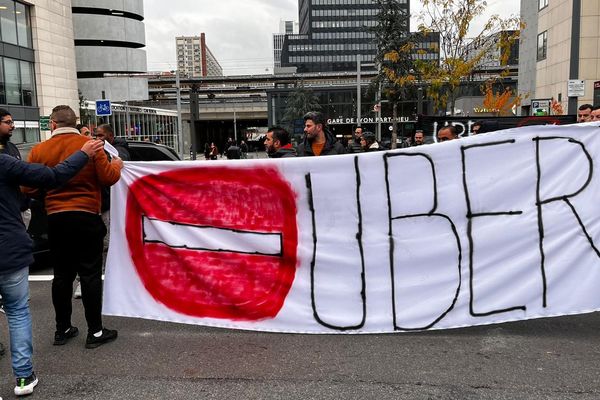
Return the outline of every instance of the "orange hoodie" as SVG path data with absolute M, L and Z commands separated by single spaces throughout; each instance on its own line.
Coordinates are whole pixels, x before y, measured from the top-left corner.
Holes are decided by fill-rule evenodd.
M 48 191 L 45 196 L 46 209 L 48 214 L 69 211 L 81 211 L 99 214 L 101 205 L 101 187 L 114 185 L 120 178 L 120 171 L 119 167 L 109 162 L 105 152 L 101 151 L 97 153 L 79 173 L 62 187 Z M 54 130 L 50 139 L 33 147 L 29 155 L 28 161 L 32 163 L 38 163 L 53 167 L 63 161 L 75 152 L 81 149 L 84 143 L 90 139 L 79 134 L 78 130 L 74 128 L 61 128 Z M 26 194 L 34 195 L 37 190 L 29 188 L 22 188 Z

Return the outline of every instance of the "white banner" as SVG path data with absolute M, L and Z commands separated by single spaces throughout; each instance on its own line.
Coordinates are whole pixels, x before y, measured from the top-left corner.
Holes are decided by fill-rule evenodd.
M 112 190 L 111 240 L 105 285 L 104 314 L 231 328 L 283 332 L 324 333 L 373 333 L 452 328 L 589 312 L 600 310 L 600 251 L 600 180 L 594 172 L 600 152 L 600 133 L 597 126 L 587 125 L 526 127 L 427 146 L 368 154 L 274 160 L 245 160 L 206 162 L 127 163 L 121 180 Z

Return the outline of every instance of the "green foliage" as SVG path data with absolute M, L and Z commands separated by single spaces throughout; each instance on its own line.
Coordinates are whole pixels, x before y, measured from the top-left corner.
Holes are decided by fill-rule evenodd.
M 378 57 L 381 61 L 383 78 L 388 80 L 396 90 L 415 86 L 415 81 L 424 82 L 427 88 L 427 97 L 433 101 L 436 108 L 446 110 L 448 103 L 453 111 L 457 90 L 463 81 L 472 76 L 484 58 L 499 48 L 501 55 L 501 64 L 508 59 L 510 48 L 518 37 L 519 31 L 514 29 L 519 25 L 519 20 L 515 17 L 504 19 L 496 15 L 487 18 L 479 31 L 474 33 L 473 21 L 482 17 L 488 6 L 486 0 L 421 0 L 424 10 L 419 16 L 418 34 L 411 34 L 404 38 L 398 25 L 389 20 L 393 14 L 395 0 L 376 0 L 382 7 L 382 13 L 379 18 L 380 27 L 375 28 L 379 52 Z M 419 53 L 418 47 L 419 39 L 434 33 L 440 35 L 440 63 L 415 59 L 414 55 Z M 513 30 L 512 34 L 499 34 L 508 30 Z M 499 77 L 507 74 L 506 70 L 499 72 Z
M 89 126 L 92 121 L 94 121 L 94 112 L 91 110 L 87 109 L 86 104 L 87 99 L 85 98 L 81 92 L 82 91 L 78 91 L 79 100 L 80 122 L 80 123 L 84 125 Z
M 291 125 L 295 120 L 302 119 L 305 114 L 311 111 L 320 111 L 322 107 L 319 103 L 318 97 L 310 90 L 304 87 L 302 80 L 296 86 L 295 90 L 288 96 L 284 116 L 282 122 L 287 125 Z

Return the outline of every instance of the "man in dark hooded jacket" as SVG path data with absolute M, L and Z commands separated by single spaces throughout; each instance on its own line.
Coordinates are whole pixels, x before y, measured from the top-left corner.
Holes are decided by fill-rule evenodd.
M 316 112 L 309 112 L 304 116 L 305 130 L 304 128 L 305 136 L 304 141 L 297 147 L 297 153 L 299 157 L 332 155 L 341 154 L 345 154 L 346 150 L 342 144 L 336 140 L 326 127 L 326 121 L 322 113 Z
M 54 188 L 62 185 L 72 178 L 87 164 L 89 159 L 102 149 L 102 142 L 87 140 L 80 150 L 53 168 L 38 164 L 30 164 L 5 154 L 0 154 L 0 223 L 0 291 L 4 302 L 4 306 L 9 325 L 12 366 L 17 382 L 14 392 L 17 396 L 31 394 L 38 381 L 33 370 L 32 357 L 33 352 L 31 318 L 28 302 L 29 294 L 28 277 L 29 265 L 33 262 L 32 249 L 32 242 L 26 231 L 21 214 L 21 193 L 19 185 L 42 188 Z
M 291 143 L 289 133 L 284 129 L 280 127 L 271 127 L 268 131 L 265 137 L 265 148 L 269 157 L 272 158 L 287 158 L 296 157 L 296 152 Z

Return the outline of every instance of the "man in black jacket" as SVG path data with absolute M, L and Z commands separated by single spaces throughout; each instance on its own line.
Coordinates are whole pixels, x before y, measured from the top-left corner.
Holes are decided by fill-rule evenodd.
M 51 188 L 60 186 L 76 175 L 87 163 L 92 156 L 102 149 L 102 142 L 89 140 L 85 143 L 81 149 L 63 162 L 51 168 L 38 164 L 30 164 L 5 154 L 0 154 L 0 216 L 0 285 L 0 289 L 9 326 L 12 367 L 17 383 L 13 392 L 18 396 L 31 394 L 38 381 L 33 370 L 32 357 L 32 337 L 31 318 L 28 302 L 29 295 L 28 274 L 29 265 L 33 262 L 32 249 L 32 242 L 26 231 L 21 214 L 21 196 L 20 185 L 43 188 Z M 12 117 L 5 117 L 1 119 L 2 124 L 12 125 Z
M 280 127 L 273 127 L 268 129 L 265 139 L 265 148 L 269 157 L 272 158 L 287 158 L 296 157 L 296 152 L 291 143 L 289 133 L 284 129 Z
M 304 116 L 305 130 L 304 128 L 305 136 L 304 141 L 298 146 L 297 153 L 299 157 L 333 155 L 346 153 L 344 146 L 334 138 L 332 134 L 328 130 L 326 126 L 326 121 L 322 113 L 316 112 L 309 112 Z

